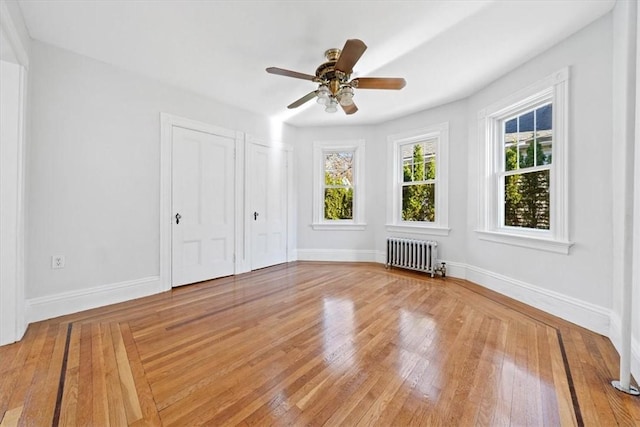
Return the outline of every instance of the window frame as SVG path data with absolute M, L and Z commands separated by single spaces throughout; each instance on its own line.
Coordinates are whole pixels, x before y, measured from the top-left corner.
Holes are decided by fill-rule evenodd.
M 501 243 L 567 254 L 573 243 L 569 241 L 568 212 L 568 103 L 569 67 L 560 70 L 532 85 L 478 112 L 478 125 L 480 153 L 479 177 L 478 224 L 477 234 L 480 239 Z M 549 230 L 525 228 L 504 225 L 504 189 L 501 181 L 508 172 L 504 172 L 504 157 L 503 122 L 549 102 L 552 104 L 552 162 L 548 167 L 550 175 L 550 195 Z
M 316 141 L 313 145 L 313 214 L 312 229 L 317 230 L 362 230 L 366 229 L 365 214 L 365 204 L 364 195 L 365 191 L 364 176 L 365 140 L 336 141 Z M 351 188 L 353 188 L 353 218 L 342 220 L 329 220 L 324 218 L 325 178 L 325 154 L 337 152 L 353 152 L 353 182 Z
M 550 95 L 549 99 L 543 97 L 539 101 L 531 104 L 513 114 L 499 119 L 496 123 L 499 127 L 500 142 L 502 149 L 502 154 L 499 160 L 498 169 L 496 172 L 499 199 L 504 206 L 499 210 L 497 223 L 499 227 L 507 230 L 524 231 L 528 232 L 536 229 L 506 225 L 506 206 L 505 184 L 507 177 L 519 175 L 523 176 L 527 174 L 548 171 L 550 176 L 553 163 L 523 167 L 520 166 L 520 159 L 519 150 L 516 150 L 518 157 L 517 168 L 512 170 L 507 170 L 506 166 L 505 145 L 505 123 L 511 120 L 520 118 L 529 113 L 534 112 L 534 124 L 535 122 L 535 112 L 539 109 L 547 105 L 551 105 L 553 110 L 553 103 Z M 536 138 L 534 129 L 534 142 Z M 553 136 L 552 138 L 552 151 L 553 149 Z M 497 145 L 498 141 L 496 141 L 496 150 L 498 149 Z M 551 130 L 553 133 L 553 126 Z M 547 231 L 543 229 L 538 230 Z
M 436 125 L 387 136 L 388 170 L 388 190 L 387 221 L 386 228 L 387 232 L 446 236 L 450 233 L 448 225 L 448 180 L 449 122 L 444 122 Z M 435 185 L 435 222 L 419 221 L 402 221 L 402 190 L 404 186 L 401 148 L 406 145 L 427 141 L 435 138 L 435 161 L 436 175 L 433 181 Z

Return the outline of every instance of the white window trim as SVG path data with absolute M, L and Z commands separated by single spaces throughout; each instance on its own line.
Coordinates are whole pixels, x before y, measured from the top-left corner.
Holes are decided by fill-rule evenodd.
M 448 236 L 450 231 L 448 224 L 448 175 L 449 161 L 448 157 L 449 147 L 449 122 L 445 122 L 424 128 L 387 136 L 387 148 L 389 165 L 388 169 L 389 173 L 387 181 L 387 200 L 391 200 L 387 207 L 387 221 L 386 228 L 387 232 L 426 235 Z M 436 218 L 435 222 L 423 222 L 401 221 L 401 176 L 402 170 L 400 166 L 399 149 L 401 145 L 423 141 L 434 137 L 437 138 L 436 149 L 436 189 L 435 204 Z
M 532 85 L 478 112 L 478 128 L 480 145 L 478 223 L 477 236 L 483 240 L 566 254 L 574 243 L 569 241 L 568 210 L 568 103 L 569 67 L 560 70 Z M 497 144 L 501 121 L 506 118 L 546 100 L 553 102 L 553 136 L 551 173 L 550 204 L 550 230 L 521 229 L 514 227 L 506 227 L 501 224 L 500 193 L 498 174 L 502 164 L 503 155 Z
M 364 168 L 365 146 L 365 140 L 350 140 L 348 141 L 316 141 L 313 145 L 313 221 L 311 225 L 314 230 L 363 230 L 366 228 L 365 216 L 365 201 L 364 197 L 365 189 L 364 181 L 365 177 Z M 348 151 L 354 153 L 353 168 L 354 166 L 354 176 L 353 189 L 354 193 L 353 202 L 353 220 L 328 220 L 324 219 L 324 194 L 323 190 L 324 174 L 324 152 Z

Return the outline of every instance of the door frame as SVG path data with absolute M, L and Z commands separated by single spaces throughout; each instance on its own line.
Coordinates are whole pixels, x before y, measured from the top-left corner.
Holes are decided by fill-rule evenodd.
M 160 252 L 159 256 L 160 268 L 159 292 L 172 290 L 172 229 L 173 221 L 172 188 L 172 176 L 173 156 L 172 152 L 173 138 L 173 127 L 177 127 L 221 136 L 233 139 L 235 148 L 234 161 L 234 255 L 234 274 L 245 271 L 244 260 L 239 254 L 245 253 L 243 234 L 244 236 L 244 223 L 242 219 L 244 198 L 240 196 L 244 188 L 244 132 L 226 129 L 218 126 L 181 117 L 166 113 L 160 113 L 160 123 L 161 127 L 160 144 L 160 214 L 159 222 Z
M 13 150 L 15 156 L 0 159 L 1 168 L 16 168 L 15 179 L 2 180 L 1 187 L 16 195 L 8 200 L 2 199 L 3 210 L 11 212 L 11 219 L 7 225 L 8 231 L 0 226 L 1 243 L 5 257 L 1 260 L 3 271 L 9 271 L 9 281 L 0 279 L 0 287 L 3 295 L 10 298 L 0 297 L 0 324 L 3 330 L 8 330 L 7 335 L 0 334 L 0 345 L 8 344 L 21 340 L 28 327 L 25 312 L 25 224 L 26 220 L 25 199 L 25 179 L 27 115 L 27 96 L 29 69 L 29 55 L 7 5 L 0 1 L 0 30 L 3 34 L 1 37 L 6 41 L 8 50 L 12 52 L 15 58 L 5 62 L 11 62 L 19 66 L 18 75 L 17 136 Z M 13 234 L 12 238 L 6 239 L 6 234 Z
M 293 175 L 293 146 L 289 144 L 264 140 L 248 133 L 245 138 L 245 143 L 244 152 L 247 153 L 245 157 L 245 174 L 244 178 L 245 182 L 244 205 L 246 208 L 246 213 L 244 216 L 244 248 L 243 257 L 246 261 L 246 271 L 250 271 L 252 263 L 251 254 L 251 214 L 250 209 L 252 198 L 251 178 L 249 175 L 253 167 L 249 163 L 249 146 L 253 144 L 281 150 L 285 153 L 286 164 L 287 168 L 286 175 L 286 195 L 285 199 L 286 207 L 285 229 L 287 234 L 286 239 L 286 262 L 291 262 L 297 260 L 296 250 L 295 252 L 296 245 L 295 220 L 296 216 L 295 207 L 295 192 Z

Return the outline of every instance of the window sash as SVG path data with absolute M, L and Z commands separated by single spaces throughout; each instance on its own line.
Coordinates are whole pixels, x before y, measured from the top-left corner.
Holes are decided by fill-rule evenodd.
M 537 172 L 545 170 L 552 170 L 551 164 L 546 164 L 548 165 L 543 165 L 524 168 L 507 171 L 499 172 L 497 177 L 503 177 L 507 176 L 524 174 L 526 173 Z
M 440 143 L 440 139 L 439 135 L 431 135 L 408 142 L 402 143 L 396 145 L 398 161 L 398 172 L 397 179 L 399 186 L 399 196 L 396 205 L 398 223 L 403 224 L 433 224 L 437 223 L 438 213 L 438 201 L 437 196 L 434 201 L 434 221 L 413 221 L 403 219 L 403 188 L 411 186 L 416 186 L 430 184 L 434 184 L 434 192 L 437 194 L 439 190 L 438 185 L 438 175 L 440 171 L 439 158 L 438 154 Z M 413 147 L 418 144 L 423 144 L 427 142 L 433 142 L 434 148 L 433 153 L 423 154 L 423 162 L 419 163 L 414 163 L 412 158 L 409 164 L 413 166 L 418 165 L 428 166 L 430 162 L 434 162 L 436 178 L 424 180 L 404 181 L 404 175 L 405 159 L 402 155 L 403 150 L 408 146 Z
M 340 221 L 352 221 L 354 217 L 343 219 L 335 219 L 327 218 L 326 208 L 327 194 L 327 189 L 342 189 L 351 190 L 352 193 L 351 206 L 352 213 L 355 208 L 355 188 L 356 182 L 355 157 L 356 155 L 355 150 L 340 150 L 328 149 L 326 150 L 322 150 L 322 167 L 325 178 L 322 182 L 322 192 L 323 196 L 322 211 L 322 215 L 323 221 L 331 222 Z M 334 154 L 344 154 L 347 153 L 351 155 L 352 181 L 351 185 L 341 184 L 326 184 L 326 175 L 328 171 L 334 170 L 327 168 L 326 162 L 329 155 Z
M 352 185 L 326 185 L 322 188 L 326 189 L 339 188 L 349 189 L 353 189 L 356 187 Z
M 436 223 L 438 216 L 436 204 L 437 200 L 436 193 L 437 195 L 438 189 L 435 180 L 430 180 L 426 181 L 419 181 L 408 183 L 404 183 L 408 185 L 402 185 L 400 189 L 400 213 L 399 222 L 402 224 L 427 224 L 432 225 Z M 425 220 L 420 220 L 404 219 L 404 202 L 405 200 L 404 195 L 405 189 L 408 189 L 412 187 L 425 187 L 428 186 L 432 186 L 432 196 L 426 201 L 431 202 L 433 209 L 433 221 Z
M 497 222 L 496 227 L 501 230 L 507 231 L 513 233 L 539 233 L 551 236 L 553 232 L 554 214 L 553 204 L 555 203 L 553 195 L 553 183 L 549 187 L 550 196 L 549 205 L 549 228 L 538 228 L 507 225 L 506 210 L 507 201 L 505 191 L 505 182 L 508 176 L 523 175 L 547 171 L 549 172 L 549 181 L 553 182 L 554 176 L 552 163 L 525 167 L 520 167 L 520 149 L 516 150 L 517 154 L 516 168 L 511 170 L 506 170 L 506 164 L 505 123 L 513 119 L 517 119 L 546 105 L 551 105 L 553 108 L 553 98 L 551 93 L 536 102 L 520 109 L 517 113 L 512 113 L 505 117 L 496 118 L 496 126 L 499 126 L 499 131 L 494 134 L 496 138 L 491 144 L 493 145 L 495 154 L 500 159 L 499 163 L 500 169 L 495 172 L 495 186 L 499 204 L 497 207 Z M 555 138 L 555 130 L 552 125 L 551 132 L 552 142 Z M 518 127 L 517 134 L 520 135 L 519 120 L 517 124 Z M 536 147 L 534 145 L 534 157 Z M 535 145 L 535 136 L 533 142 Z
M 431 180 L 414 181 L 408 182 L 404 182 L 400 183 L 401 187 L 410 186 L 420 185 L 429 184 L 437 184 L 437 180 L 435 179 L 429 179 Z
M 317 230 L 362 230 L 366 228 L 365 217 L 365 204 L 363 199 L 365 188 L 364 176 L 365 140 L 349 140 L 347 141 L 315 141 L 313 151 L 313 208 L 312 229 Z M 331 196 L 326 193 L 342 189 L 350 194 L 349 205 L 340 205 L 344 208 L 342 212 L 350 211 L 349 218 L 339 219 L 326 218 L 327 200 L 331 200 Z M 329 157 L 333 154 L 344 154 L 350 157 L 351 162 L 347 169 L 342 168 L 339 163 L 332 163 Z M 327 180 L 327 173 L 332 174 L 331 179 Z M 327 181 L 336 182 L 335 184 L 327 184 Z M 346 181 L 338 182 L 343 178 L 347 177 Z M 345 204 L 348 200 L 342 200 Z
M 514 171 L 499 174 L 498 184 L 499 192 L 499 196 L 501 201 L 501 207 L 499 211 L 499 228 L 505 230 L 530 232 L 541 233 L 549 233 L 551 226 L 553 213 L 551 195 L 552 191 L 552 187 L 551 183 L 552 179 L 552 174 L 550 165 L 543 165 L 545 166 L 533 167 Z M 507 178 L 513 176 L 521 176 L 537 174 L 537 173 L 547 171 L 548 173 L 549 185 L 547 189 L 549 198 L 548 203 L 548 228 L 540 227 L 530 227 L 511 225 L 507 225 L 507 199 L 505 191 L 506 183 Z

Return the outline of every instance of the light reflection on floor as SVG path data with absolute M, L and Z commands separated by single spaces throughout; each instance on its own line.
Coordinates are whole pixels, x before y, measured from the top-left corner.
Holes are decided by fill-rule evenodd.
M 409 376 L 417 363 L 422 359 L 427 360 L 422 362 L 428 365 L 427 371 L 435 373 L 439 372 L 439 360 L 435 358 L 429 358 L 430 348 L 438 338 L 438 325 L 432 318 L 427 315 L 410 311 L 405 309 L 401 309 L 398 321 L 398 328 L 401 350 L 399 354 L 396 370 L 398 375 L 404 379 Z M 424 397 L 432 401 L 438 398 L 434 394 L 434 390 L 440 389 L 439 378 L 439 374 L 434 376 L 429 375 L 417 379 L 416 384 L 409 383 L 408 385 L 412 387 Z
M 323 348 L 325 359 L 330 360 L 335 359 L 337 350 L 346 357 L 337 369 L 344 370 L 354 367 L 355 358 L 351 356 L 355 353 L 354 344 L 355 321 L 353 301 L 346 299 L 325 297 L 323 300 L 323 311 L 322 315 L 323 329 Z

